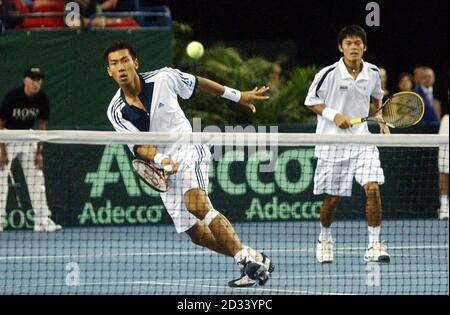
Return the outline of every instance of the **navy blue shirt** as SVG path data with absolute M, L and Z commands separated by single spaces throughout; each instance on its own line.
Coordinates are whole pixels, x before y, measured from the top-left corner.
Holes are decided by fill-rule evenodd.
M 125 106 L 122 110 L 122 117 L 129 121 L 141 131 L 149 131 L 150 127 L 150 117 L 151 105 L 154 87 L 154 82 L 147 83 L 146 84 L 141 75 L 139 75 L 140 80 L 143 87 L 141 92 L 138 97 L 144 106 L 146 111 L 131 105 L 127 103 L 122 91 L 121 92 L 121 99 L 129 106 Z
M 415 92 L 421 96 L 424 102 L 425 107 L 425 111 L 424 115 L 422 119 L 422 122 L 438 122 L 438 120 L 434 111 L 433 105 L 431 101 L 429 99 L 425 92 L 421 87 L 417 87 L 412 91 Z

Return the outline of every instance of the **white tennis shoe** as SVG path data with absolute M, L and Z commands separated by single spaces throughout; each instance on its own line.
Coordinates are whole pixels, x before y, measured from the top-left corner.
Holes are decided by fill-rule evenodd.
M 449 219 L 449 206 L 447 205 L 443 205 L 439 208 L 438 213 L 439 219 L 442 220 Z
M 248 248 L 249 254 L 248 261 L 239 263 L 241 270 L 241 276 L 228 282 L 229 287 L 248 287 L 253 286 L 257 284 L 261 286 L 265 284 L 270 278 L 271 274 L 274 270 L 274 266 L 270 259 L 263 253 L 261 253 L 251 248 Z
M 390 256 L 388 252 L 387 251 L 387 247 L 385 244 L 379 243 L 375 243 L 373 246 L 366 249 L 364 257 L 364 261 L 369 262 L 374 262 L 389 263 L 390 261 Z
M 319 239 L 317 244 L 316 251 L 316 258 L 319 263 L 330 263 L 332 262 L 334 258 L 333 250 L 333 240 L 327 239 Z
M 35 232 L 54 232 L 59 230 L 63 227 L 61 225 L 57 224 L 49 218 L 43 218 L 45 219 L 41 219 L 35 220 L 34 229 Z
M 241 277 L 232 280 L 228 282 L 228 286 L 234 288 L 239 288 L 250 287 L 256 285 L 256 282 L 258 281 L 251 279 L 248 275 L 247 276 L 243 270 L 241 273 Z M 244 270 L 244 268 L 241 269 Z

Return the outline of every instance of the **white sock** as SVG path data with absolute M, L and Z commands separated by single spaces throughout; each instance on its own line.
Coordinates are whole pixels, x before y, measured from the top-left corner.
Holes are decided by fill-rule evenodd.
M 321 229 L 319 237 L 319 240 L 332 240 L 331 227 L 327 228 L 323 227 L 320 223 Z
M 379 243 L 380 230 L 380 226 L 376 227 L 374 227 L 368 226 L 369 238 L 369 243 L 368 247 L 370 248 L 371 247 L 376 243 Z
M 236 253 L 234 257 L 237 263 L 245 262 L 248 258 L 249 257 L 249 253 L 247 248 L 245 245 L 240 251 Z
M 440 197 L 440 202 L 441 206 L 447 206 L 448 204 L 448 195 L 443 195 L 441 196 Z

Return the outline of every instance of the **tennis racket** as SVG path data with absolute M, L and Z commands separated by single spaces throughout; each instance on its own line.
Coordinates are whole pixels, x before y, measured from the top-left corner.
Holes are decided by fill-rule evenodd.
M 166 173 L 164 170 L 159 169 L 153 165 L 142 160 L 136 159 L 132 161 L 132 167 L 134 172 L 149 186 L 153 189 L 159 192 L 166 192 L 169 188 L 169 182 L 167 178 Z
M 363 118 L 356 118 L 349 121 L 352 126 L 363 122 L 370 121 L 378 122 L 374 117 L 380 110 L 386 125 L 391 128 L 408 128 L 420 122 L 425 112 L 425 106 L 421 96 L 414 92 L 407 91 L 405 92 L 400 92 L 395 94 L 390 98 L 384 102 L 382 106 L 367 117 Z

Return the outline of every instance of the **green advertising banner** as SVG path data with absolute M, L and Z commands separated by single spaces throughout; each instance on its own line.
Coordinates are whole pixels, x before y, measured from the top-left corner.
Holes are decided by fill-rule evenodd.
M 158 193 L 148 187 L 133 174 L 130 164 L 132 157 L 126 146 L 120 145 L 97 146 L 89 145 L 68 145 L 46 144 L 45 149 L 45 173 L 48 202 L 56 221 L 66 226 L 171 224 L 171 219 L 167 214 Z M 318 220 L 322 196 L 313 195 L 313 184 L 316 161 L 313 148 L 278 148 L 278 153 L 265 148 L 252 152 L 237 149 L 224 151 L 219 160 L 211 162 L 209 172 L 209 193 L 213 204 L 233 222 L 312 220 Z M 387 183 L 381 187 L 384 218 L 409 218 L 434 216 L 438 205 L 437 149 L 397 148 L 381 148 L 380 152 Z M 10 187 L 8 196 L 7 219 L 9 228 L 32 228 L 32 212 L 23 176 L 16 160 L 13 169 L 19 187 Z M 365 196 L 360 186 L 354 182 L 352 198 L 345 198 L 338 208 L 337 219 L 364 219 Z M 259 166 L 268 164 L 269 159 L 273 155 L 277 156 L 274 172 L 262 172 Z M 18 207 L 17 197 L 21 198 L 21 207 Z

